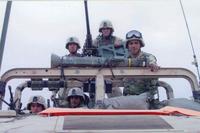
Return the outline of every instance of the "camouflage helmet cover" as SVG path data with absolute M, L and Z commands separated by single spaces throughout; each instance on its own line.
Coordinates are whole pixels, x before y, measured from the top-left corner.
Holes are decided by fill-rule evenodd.
M 78 49 L 80 49 L 80 44 L 78 38 L 74 37 L 69 37 L 66 42 L 66 49 L 68 49 L 68 45 L 71 43 L 73 43 L 77 44 Z
M 29 101 L 27 105 L 27 109 L 30 110 L 31 108 L 31 104 L 33 103 L 37 103 L 42 105 L 43 109 L 47 109 L 46 108 L 45 98 L 41 96 L 37 95 L 39 96 L 31 96 L 29 99 Z
M 85 98 L 83 90 L 77 87 L 72 88 L 70 89 L 68 94 L 67 99 L 69 102 L 70 97 L 74 96 L 78 96 L 82 98 L 84 101 L 85 99 Z
M 126 49 L 128 46 L 128 42 L 132 40 L 139 40 L 140 42 L 141 47 L 144 47 L 145 45 L 144 41 L 143 40 L 142 33 L 138 32 L 140 31 L 134 30 L 129 31 L 126 35 L 126 40 L 125 45 L 126 43 Z
M 100 24 L 99 29 L 99 31 L 100 33 L 103 28 L 109 28 L 113 31 L 111 32 L 114 32 L 114 29 L 112 24 L 110 20 L 103 20 Z

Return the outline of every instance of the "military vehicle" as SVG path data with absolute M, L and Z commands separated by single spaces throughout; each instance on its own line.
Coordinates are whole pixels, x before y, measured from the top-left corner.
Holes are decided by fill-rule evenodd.
M 190 70 L 183 68 L 162 67 L 156 72 L 151 72 L 148 68 L 142 67 L 129 66 L 127 55 L 127 51 L 123 44 L 121 47 L 106 46 L 98 48 L 97 51 L 91 46 L 91 37 L 89 27 L 89 21 L 87 13 L 87 1 L 84 1 L 86 9 L 87 31 L 87 40 L 84 46 L 83 53 L 88 56 L 80 57 L 69 57 L 64 59 L 56 55 L 52 54 L 51 59 L 51 68 L 15 68 L 7 71 L 1 75 L 0 86 L 0 109 L 2 109 L 2 103 L 8 104 L 9 110 L 0 110 L 0 132 L 4 133 L 41 132 L 127 132 L 199 132 L 200 128 L 198 123 L 200 123 L 200 87 L 196 75 Z M 153 106 L 145 103 L 147 103 L 142 97 L 132 97 L 130 102 L 127 105 L 127 100 L 125 95 L 119 100 L 116 98 L 107 98 L 106 95 L 112 92 L 113 87 L 123 87 L 123 78 L 127 77 L 142 78 L 150 79 L 154 78 L 158 79 L 157 85 L 158 89 L 163 88 L 166 93 L 167 99 L 163 101 L 160 98 L 158 93 L 154 95 Z M 54 105 L 36 115 L 31 114 L 23 110 L 21 100 L 23 96 L 23 91 L 29 88 L 33 91 L 41 91 L 46 87 L 52 94 L 50 99 Z M 58 93 L 61 89 L 65 91 L 74 86 L 82 87 L 84 91 L 88 94 L 90 106 L 88 104 L 89 109 L 81 108 L 72 109 L 63 107 L 63 101 L 65 101 L 65 94 L 59 97 Z M 187 80 L 190 85 L 193 96 L 193 99 L 179 98 L 174 98 L 174 89 L 167 82 L 160 80 L 162 78 L 182 78 Z M 19 83 L 16 88 L 13 96 L 12 92 L 12 87 L 8 85 L 8 82 L 13 79 L 25 79 L 25 81 Z M 4 100 L 5 92 L 10 92 L 10 102 Z M 8 1 L 7 8 L 11 7 L 11 1 Z M 115 99 L 112 101 L 108 100 L 110 99 Z

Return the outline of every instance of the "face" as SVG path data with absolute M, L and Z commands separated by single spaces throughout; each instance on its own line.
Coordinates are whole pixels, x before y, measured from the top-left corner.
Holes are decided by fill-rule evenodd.
M 132 40 L 128 42 L 128 50 L 134 55 L 138 55 L 140 51 L 141 45 L 140 46 L 140 41 L 138 40 Z
M 68 50 L 70 54 L 75 54 L 77 52 L 78 48 L 76 43 L 70 43 L 68 46 Z
M 102 28 L 102 30 L 101 31 L 103 36 L 106 37 L 110 36 L 112 31 L 112 29 L 108 28 Z
M 37 103 L 32 103 L 30 109 L 31 107 L 31 112 L 34 113 L 38 113 L 42 111 L 43 109 L 42 105 Z
M 69 100 L 71 108 L 76 108 L 80 106 L 81 102 L 81 98 L 78 96 L 71 96 Z

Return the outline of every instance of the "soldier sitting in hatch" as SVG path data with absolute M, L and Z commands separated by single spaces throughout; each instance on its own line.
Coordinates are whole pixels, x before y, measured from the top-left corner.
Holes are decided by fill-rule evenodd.
M 87 99 L 86 94 L 85 96 L 83 90 L 77 87 L 75 87 L 70 89 L 68 94 L 67 97 L 68 104 L 68 108 L 87 108 L 86 104 Z
M 126 48 L 128 48 L 129 52 L 129 57 L 132 61 L 131 66 L 140 67 L 146 67 L 150 68 L 150 70 L 154 72 L 158 70 L 160 68 L 157 64 L 156 61 L 157 61 L 155 56 L 151 54 L 141 51 L 141 48 L 145 46 L 145 44 L 143 40 L 142 35 L 139 31 L 133 30 L 131 31 L 129 31 L 126 35 Z M 157 80 L 153 79 L 139 79 L 132 78 L 128 79 L 125 79 L 124 82 L 124 89 L 123 94 L 124 96 L 131 95 L 139 95 L 146 92 L 151 92 L 153 96 L 154 92 L 155 94 Z
M 131 78 L 124 78 L 123 83 L 124 83 L 124 87 L 123 94 L 124 96 L 106 99 L 104 99 L 103 103 L 105 108 L 128 109 L 148 109 L 154 106 L 153 99 L 155 97 L 153 97 L 156 92 L 157 88 L 156 83 L 157 85 L 157 79 L 151 79 L 133 78 L 129 77 Z M 158 71 L 159 67 L 156 62 L 157 61 L 154 55 L 141 51 L 141 48 L 145 45 L 143 40 L 142 35 L 139 31 L 133 30 L 126 34 L 126 48 L 128 48 L 129 52 L 129 57 L 130 61 L 129 62 L 129 66 L 140 67 L 145 67 L 149 68 L 153 72 Z
M 80 45 L 78 38 L 74 37 L 69 37 L 67 40 L 66 44 L 66 48 L 69 52 L 69 54 L 65 56 L 73 56 L 80 57 L 83 56 L 79 53 L 78 52 L 79 49 L 81 48 Z
M 41 96 L 31 96 L 29 100 L 29 103 L 27 105 L 27 109 L 30 110 L 31 115 L 32 114 L 36 114 L 46 109 L 46 107 L 45 98 Z

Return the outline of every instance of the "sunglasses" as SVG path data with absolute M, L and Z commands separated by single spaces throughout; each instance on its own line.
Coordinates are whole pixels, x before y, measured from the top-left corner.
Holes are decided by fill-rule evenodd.
M 142 38 L 142 35 L 139 31 L 135 30 L 131 30 L 133 31 L 129 31 L 126 35 L 126 39 L 130 39 L 134 37 L 137 38 Z

